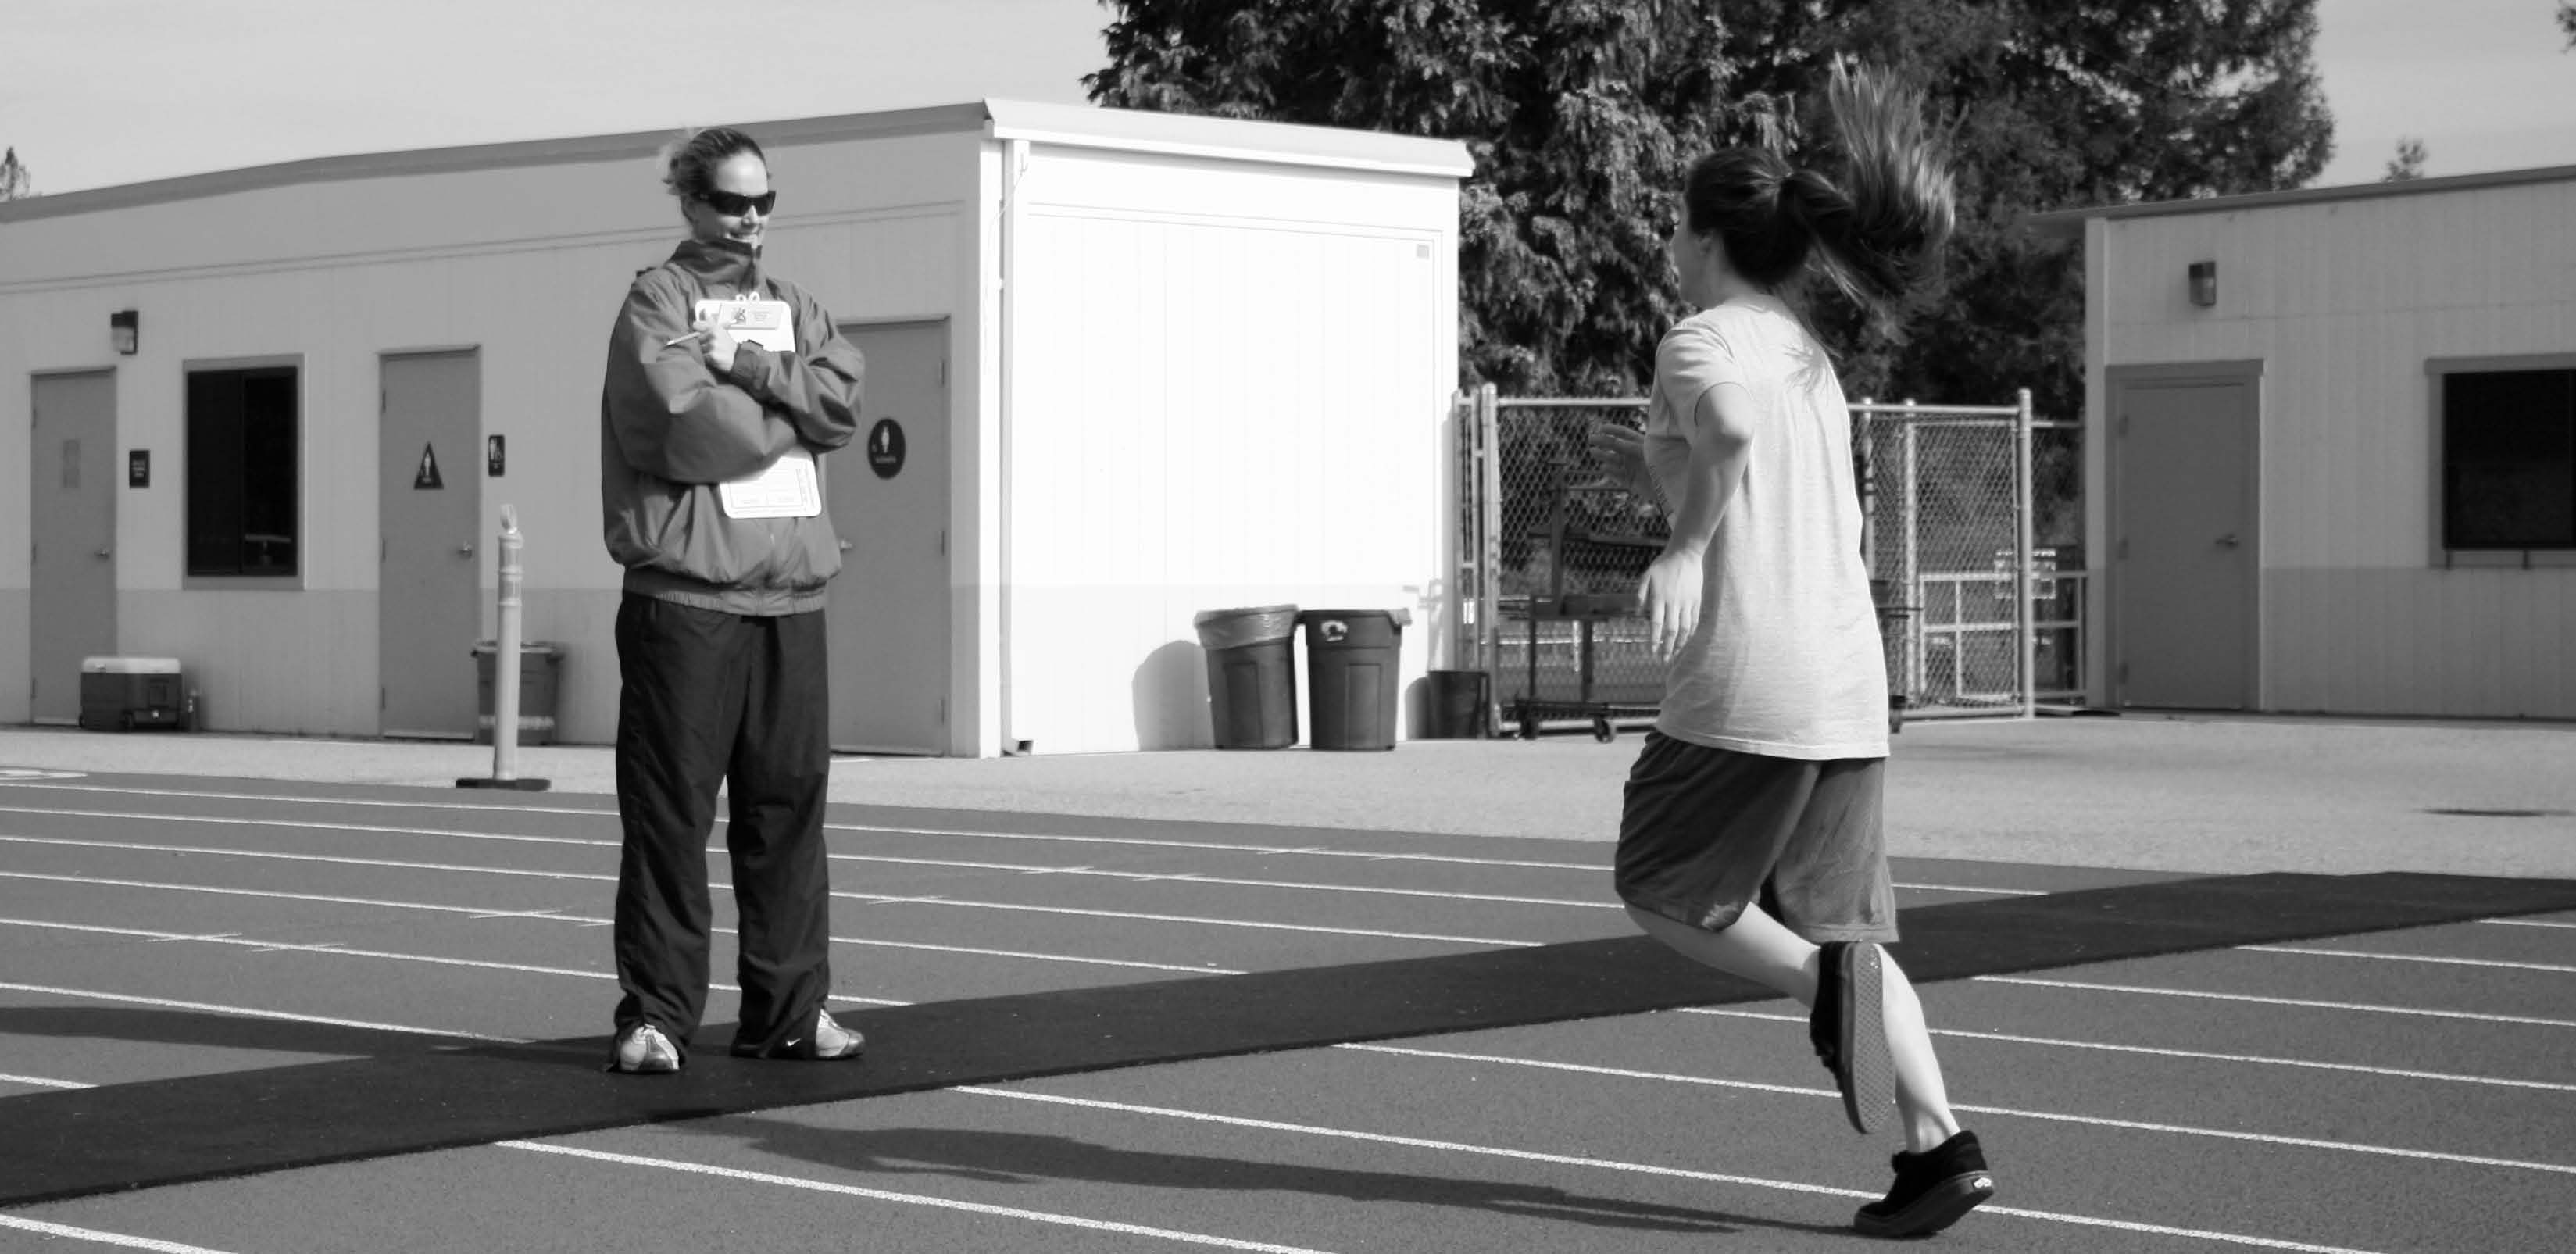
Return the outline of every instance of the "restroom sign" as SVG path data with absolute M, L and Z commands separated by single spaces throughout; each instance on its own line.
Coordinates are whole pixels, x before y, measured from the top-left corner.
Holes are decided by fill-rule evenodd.
M 905 463 L 906 447 L 903 430 L 892 418 L 885 418 L 878 421 L 871 430 L 865 443 L 865 454 L 870 467 L 879 478 L 890 479 L 899 473 Z
M 425 444 L 413 485 L 416 490 L 443 489 L 443 480 L 431 446 Z

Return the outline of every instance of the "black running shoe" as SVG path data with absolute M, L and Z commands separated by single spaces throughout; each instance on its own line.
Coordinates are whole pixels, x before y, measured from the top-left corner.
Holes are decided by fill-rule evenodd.
M 1853 1225 L 1861 1234 L 1878 1237 L 1904 1237 L 1928 1235 L 1944 1229 L 1994 1194 L 1996 1188 L 1975 1133 L 1963 1130 L 1933 1149 L 1920 1153 L 1899 1152 L 1891 1157 L 1897 1178 L 1885 1198 L 1857 1209 Z
M 1824 945 L 1820 954 L 1818 991 L 1810 1016 L 1810 1040 L 1820 1060 L 1834 1077 L 1852 1127 L 1863 1134 L 1875 1132 L 1883 1124 L 1894 1102 L 1894 1075 L 1883 1016 L 1883 977 L 1880 947 L 1867 942 L 1835 942 Z

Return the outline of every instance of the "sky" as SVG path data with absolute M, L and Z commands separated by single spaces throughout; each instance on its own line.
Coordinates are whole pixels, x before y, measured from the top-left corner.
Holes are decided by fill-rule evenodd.
M 0 0 L 0 145 L 14 147 L 40 195 L 324 156 L 806 117 L 996 98 L 1082 104 L 1081 75 L 1099 68 L 1109 11 L 1094 0 L 764 0 L 754 5 L 675 0 Z M 2336 125 L 2336 153 L 2318 185 L 2375 181 L 2403 136 L 2424 141 L 2430 176 L 2576 164 L 2576 54 L 2563 53 L 2552 0 L 2321 0 L 2317 58 Z

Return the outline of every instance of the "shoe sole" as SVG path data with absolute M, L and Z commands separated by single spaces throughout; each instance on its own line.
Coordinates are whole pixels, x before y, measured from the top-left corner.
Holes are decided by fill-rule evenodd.
M 1962 1173 L 1937 1183 L 1904 1209 L 1885 1216 L 1872 1215 L 1865 1210 L 1855 1215 L 1854 1228 L 1864 1235 L 1876 1237 L 1906 1237 L 1927 1235 L 1944 1230 L 1995 1193 L 1991 1172 L 1977 1171 Z
M 1839 950 L 1843 967 L 1839 984 L 1837 1081 L 1850 1123 L 1861 1134 L 1872 1134 L 1885 1124 L 1894 1103 L 1893 1063 L 1886 1040 L 1881 953 L 1875 944 L 1854 943 Z

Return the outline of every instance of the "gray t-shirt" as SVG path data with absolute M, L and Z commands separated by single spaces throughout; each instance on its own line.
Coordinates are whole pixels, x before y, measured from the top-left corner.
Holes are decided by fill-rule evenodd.
M 1750 402 L 1743 477 L 1706 550 L 1701 619 L 1668 668 L 1657 730 L 1678 740 L 1747 753 L 1811 760 L 1886 757 L 1887 682 L 1882 644 L 1861 551 L 1863 525 L 1853 477 L 1849 407 L 1825 351 L 1777 297 L 1733 299 L 1679 322 L 1660 341 L 1644 454 L 1667 503 L 1681 503 L 1698 405 L 1719 384 L 1737 384 Z

